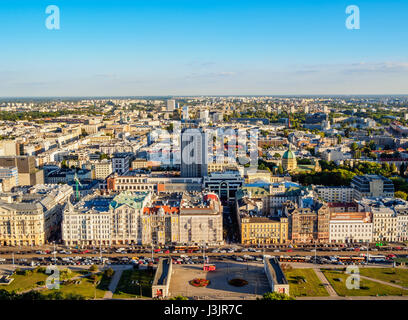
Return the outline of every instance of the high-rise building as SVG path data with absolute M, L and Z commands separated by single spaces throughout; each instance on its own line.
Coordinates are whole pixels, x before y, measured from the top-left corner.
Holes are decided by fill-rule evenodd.
M 207 110 L 202 110 L 204 111 L 200 111 L 200 120 L 204 122 L 209 122 L 209 111 Z
M 167 111 L 174 111 L 175 109 L 176 104 L 175 100 L 167 100 Z
M 181 177 L 202 177 L 207 176 L 208 172 L 208 134 L 204 131 L 200 129 L 184 129 L 181 134 Z
M 182 110 L 182 119 L 185 120 L 189 120 L 189 110 L 188 106 L 184 106 Z
M 44 181 L 44 175 L 43 170 L 36 169 L 36 162 L 34 156 L 0 156 L 0 167 L 17 167 L 18 175 L 19 185 L 29 185 L 42 184 Z

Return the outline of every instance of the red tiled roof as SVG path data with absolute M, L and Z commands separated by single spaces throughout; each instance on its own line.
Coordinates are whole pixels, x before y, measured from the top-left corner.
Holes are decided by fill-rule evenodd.
M 160 208 L 163 208 L 165 213 L 168 214 L 175 214 L 179 213 L 179 209 L 178 207 L 162 206 L 156 206 L 152 207 L 146 207 L 143 209 L 143 213 L 146 214 L 152 214 L 157 213 Z

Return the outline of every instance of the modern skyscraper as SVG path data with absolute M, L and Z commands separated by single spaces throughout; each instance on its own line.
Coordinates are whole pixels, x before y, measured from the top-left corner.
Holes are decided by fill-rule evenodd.
M 201 110 L 199 113 L 199 118 L 201 122 L 205 122 L 205 123 L 209 122 L 209 111 L 207 110 Z
M 167 111 L 174 111 L 175 109 L 176 104 L 175 100 L 167 100 Z
M 207 176 L 208 172 L 208 134 L 200 129 L 192 128 L 188 128 L 183 130 L 181 134 L 181 177 L 202 177 Z
M 188 106 L 184 106 L 182 110 L 182 119 L 185 120 L 189 120 L 189 110 Z

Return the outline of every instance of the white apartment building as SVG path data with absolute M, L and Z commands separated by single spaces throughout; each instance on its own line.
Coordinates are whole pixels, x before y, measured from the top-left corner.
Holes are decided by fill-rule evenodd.
M 84 199 L 74 207 L 69 201 L 63 212 L 62 231 L 62 239 L 65 245 L 92 245 L 101 244 L 105 245 L 118 244 L 135 244 L 142 243 L 142 225 L 140 217 L 142 216 L 144 208 L 151 199 L 151 193 L 146 193 L 132 194 L 124 192 L 114 197 L 98 197 L 90 196 Z
M 373 224 L 371 220 L 371 212 L 342 212 L 340 213 L 331 213 L 331 216 L 329 224 L 329 241 L 332 243 L 363 243 L 372 242 L 373 234 Z
M 323 201 L 328 202 L 339 202 L 348 203 L 353 201 L 354 189 L 350 187 L 344 186 L 320 186 L 315 188 L 318 195 Z
M 403 242 L 404 241 L 408 241 L 408 209 L 397 209 L 397 233 L 396 237 L 397 241 Z
M 341 148 L 333 149 L 335 148 L 331 149 L 328 149 L 322 152 L 321 155 L 322 159 L 328 161 L 334 161 L 334 162 L 351 159 L 352 157 L 353 156 L 349 153 L 346 153 L 341 150 Z
M 113 169 L 112 162 L 111 162 L 107 160 L 103 160 L 103 161 L 95 163 L 94 166 L 94 178 L 103 180 L 110 175 L 113 171 Z
M 395 211 L 390 208 L 383 206 L 375 207 L 371 205 L 371 210 L 373 218 L 373 242 L 379 241 L 383 241 L 394 242 L 397 240 L 397 215 Z

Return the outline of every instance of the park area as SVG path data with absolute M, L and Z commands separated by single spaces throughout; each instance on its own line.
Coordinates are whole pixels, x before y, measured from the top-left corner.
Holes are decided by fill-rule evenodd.
M 14 280 L 8 285 L 4 285 L 0 286 L 0 289 L 3 289 L 9 292 L 13 292 L 20 293 L 39 287 L 44 286 L 46 280 L 48 276 L 45 272 L 45 268 L 37 268 L 33 270 L 24 270 L 16 269 L 15 273 L 10 277 Z
M 344 269 L 322 269 L 322 271 L 332 286 L 339 296 L 399 296 L 408 294 L 408 290 L 403 290 L 403 289 L 384 284 L 361 278 L 360 280 L 359 289 L 347 289 L 346 284 L 347 278 L 351 276 L 350 274 L 346 274 Z M 365 268 L 360 268 L 361 275 L 364 275 L 362 271 Z M 379 274 L 379 272 L 375 271 L 374 274 Z M 388 270 L 392 270 L 390 267 Z
M 61 293 L 64 298 L 67 298 L 77 296 L 83 297 L 85 299 L 94 299 L 103 298 L 106 290 L 107 290 L 110 282 L 110 277 L 106 276 L 103 272 L 93 272 L 91 273 L 84 269 L 79 276 L 75 277 L 70 277 L 69 279 L 63 280 L 60 284 L 60 289 L 45 290 L 41 292 L 45 294 L 54 293 Z
M 143 269 L 132 269 L 130 270 L 124 270 L 121 277 L 115 292 L 113 295 L 113 299 L 120 299 L 143 298 L 152 298 L 152 283 L 154 276 L 154 270 Z
M 107 290 L 113 274 L 106 271 L 102 272 L 96 268 L 93 270 L 73 270 L 69 268 L 59 269 L 59 288 L 49 289 L 46 286 L 47 277 L 52 281 L 48 284 L 54 285 L 53 279 L 54 273 L 47 274 L 45 267 L 39 267 L 34 269 L 28 269 L 24 270 L 16 269 L 11 278 L 14 280 L 8 285 L 2 285 L 0 288 L 5 290 L 10 293 L 14 292 L 18 294 L 22 294 L 34 290 L 39 294 L 45 298 L 52 299 L 87 299 L 102 298 Z
M 392 268 L 360 268 L 360 275 L 392 283 L 403 286 L 404 287 L 408 287 L 408 269 Z
M 286 277 L 289 283 L 290 288 L 289 289 L 291 296 L 296 297 L 305 297 L 303 296 L 314 297 L 327 296 L 329 295 L 323 284 L 319 280 L 314 270 L 310 268 L 304 269 L 293 269 L 284 271 Z

